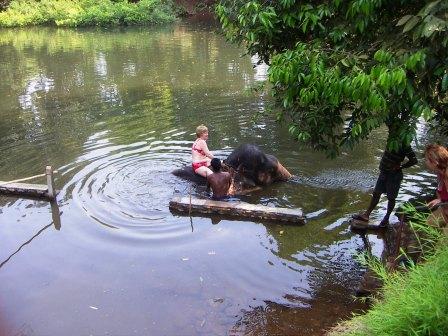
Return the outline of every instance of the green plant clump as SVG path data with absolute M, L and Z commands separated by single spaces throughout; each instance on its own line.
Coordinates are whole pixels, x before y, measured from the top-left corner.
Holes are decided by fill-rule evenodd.
M 342 328 L 342 332 L 338 332 L 331 335 L 345 335 L 349 336 L 376 335 L 448 335 L 448 255 L 448 245 L 440 247 L 435 255 L 424 264 L 413 267 L 408 273 L 392 276 L 386 282 L 384 289 L 384 300 L 378 302 L 365 315 L 359 316 L 345 324 L 345 328 Z
M 0 26 L 5 27 L 15 27 L 31 25 L 44 25 L 69 26 L 73 27 L 78 26 L 96 26 L 119 25 L 145 25 L 172 22 L 175 18 L 174 7 L 171 0 L 141 0 L 135 3 L 128 2 L 128 0 L 104 0 L 100 1 L 88 0 L 13 0 L 6 11 L 0 13 Z
M 384 283 L 382 294 L 383 299 L 374 299 L 374 306 L 364 315 L 358 316 L 337 326 L 329 335 L 334 336 L 389 335 L 448 335 L 448 238 L 438 229 L 427 225 L 427 213 L 417 211 L 413 206 L 407 205 L 404 210 L 410 217 L 410 223 L 418 239 L 418 246 L 425 264 L 415 264 L 409 259 L 410 264 L 403 272 L 393 272 L 387 271 L 385 266 L 379 261 L 374 258 L 364 256 L 364 263 L 370 267 Z

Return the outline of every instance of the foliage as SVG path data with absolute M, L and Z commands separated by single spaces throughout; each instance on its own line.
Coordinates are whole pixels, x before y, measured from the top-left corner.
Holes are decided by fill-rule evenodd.
M 0 13 L 0 26 L 7 27 L 12 27 L 30 25 L 48 24 L 60 26 L 92 26 L 150 24 L 169 22 L 174 20 L 173 6 L 171 0 L 141 0 L 136 3 L 128 2 L 128 0 L 104 0 L 100 1 L 88 0 L 13 0 L 6 11 Z
M 293 0 L 263 1 L 221 0 L 216 10 L 226 34 L 232 41 L 244 44 L 250 54 L 258 54 L 261 60 L 270 64 L 269 79 L 274 86 L 274 94 L 282 102 L 284 109 L 281 116 L 286 118 L 291 124 L 289 129 L 296 139 L 308 143 L 332 156 L 339 154 L 341 146 L 351 147 L 369 136 L 372 130 L 385 124 L 389 127 L 390 135 L 388 144 L 391 149 L 410 143 L 415 134 L 416 122 L 421 117 L 429 118 L 434 115 L 445 123 L 448 118 L 447 106 L 448 100 L 448 1 L 398 0 L 303 1 Z
M 439 228 L 436 228 L 427 224 L 431 212 L 430 211 L 426 204 L 422 204 L 417 208 L 410 203 L 406 203 L 400 207 L 402 207 L 402 211 L 405 213 L 410 225 L 418 240 L 419 248 L 422 254 L 423 259 L 431 258 L 439 245 L 447 243 L 447 237 L 443 234 Z
M 448 294 L 448 278 L 439 275 L 448 273 L 448 251 L 447 238 L 437 229 L 427 225 L 428 212 L 418 211 L 411 204 L 406 204 L 403 209 L 409 219 L 411 227 L 417 234 L 423 258 L 426 263 L 415 265 L 411 261 L 406 272 L 389 272 L 382 263 L 375 259 L 364 256 L 364 262 L 374 271 L 384 284 L 383 295 L 384 299 L 374 299 L 374 306 L 364 315 L 360 316 L 337 327 L 332 335 L 446 335 L 448 331 L 448 306 L 445 301 Z
M 381 301 L 376 301 L 373 306 L 365 315 L 359 316 L 345 324 L 347 328 L 338 328 L 344 331 L 337 333 L 331 333 L 331 335 L 349 335 L 353 336 L 362 335 L 448 335 L 448 306 L 445 301 L 448 294 L 448 280 L 443 275 L 448 273 L 448 246 L 440 245 L 436 253 L 424 264 L 413 267 L 408 273 L 396 275 L 385 286 L 383 292 L 385 299 Z
M 448 331 L 448 306 L 445 301 L 448 294 L 448 280 L 441 274 L 448 274 L 448 245 L 439 245 L 435 253 L 424 264 L 412 266 L 407 273 L 395 273 L 387 275 L 383 293 L 384 299 L 375 301 L 373 306 L 365 315 L 359 316 L 345 325 L 349 326 L 340 334 L 349 335 L 446 335 Z

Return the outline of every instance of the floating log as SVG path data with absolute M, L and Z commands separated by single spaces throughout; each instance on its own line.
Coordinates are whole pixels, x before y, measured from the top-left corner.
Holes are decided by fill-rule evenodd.
M 57 192 L 54 186 L 54 172 L 51 166 L 47 166 L 44 174 L 36 175 L 34 176 L 7 182 L 0 181 L 0 194 L 10 194 L 29 197 L 46 198 L 51 200 L 55 199 Z M 39 184 L 23 183 L 19 181 L 24 181 L 37 178 L 38 177 L 46 177 L 47 185 Z
M 20 194 L 28 196 L 42 197 L 46 197 L 47 191 L 47 186 L 38 184 L 18 183 L 9 183 L 5 185 L 1 184 L 5 182 L 0 182 L 0 193 L 13 194 Z
M 378 225 L 374 225 L 366 223 L 366 222 L 354 219 L 349 220 L 350 228 L 355 231 L 377 230 L 381 230 L 385 228 Z
M 272 220 L 300 224 L 305 224 L 305 218 L 302 211 L 298 209 L 278 208 L 251 204 L 239 201 L 218 201 L 206 199 L 199 199 L 192 197 L 174 197 L 169 204 L 169 209 L 183 213 L 191 213 L 214 214 L 229 215 L 235 217 L 251 218 L 265 220 Z

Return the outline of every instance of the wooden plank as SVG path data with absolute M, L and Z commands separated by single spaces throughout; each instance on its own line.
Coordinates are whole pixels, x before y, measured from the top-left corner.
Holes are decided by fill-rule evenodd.
M 0 181 L 0 193 L 10 194 L 21 195 L 36 197 L 43 197 L 48 198 L 48 189 L 47 185 L 36 184 L 20 183 L 12 183 L 4 182 Z
M 189 213 L 191 208 L 191 213 L 216 214 L 229 215 L 237 217 L 253 218 L 266 220 L 272 220 L 300 224 L 305 224 L 305 219 L 303 212 L 299 209 L 278 208 L 251 204 L 239 201 L 235 202 L 236 201 L 217 201 L 206 199 L 199 199 L 192 197 L 190 203 L 190 197 L 174 197 L 169 204 L 169 208 L 172 210 L 184 213 Z

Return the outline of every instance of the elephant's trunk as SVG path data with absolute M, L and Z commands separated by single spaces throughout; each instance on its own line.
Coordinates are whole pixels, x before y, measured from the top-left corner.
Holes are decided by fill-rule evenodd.
M 277 177 L 276 180 L 279 181 L 288 181 L 292 176 L 292 175 L 279 161 L 278 163 Z

